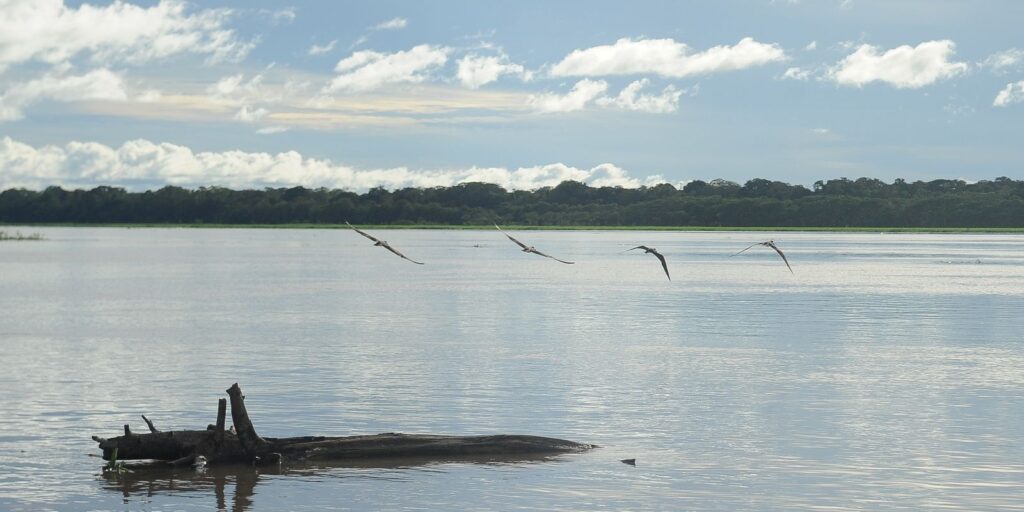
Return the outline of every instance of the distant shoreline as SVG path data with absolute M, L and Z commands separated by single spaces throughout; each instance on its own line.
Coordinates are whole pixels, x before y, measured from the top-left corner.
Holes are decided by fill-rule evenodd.
M 932 233 L 936 234 L 949 233 L 989 233 L 1024 234 L 1024 228 L 972 227 L 968 228 L 954 227 L 756 227 L 747 226 L 737 227 L 711 226 L 542 226 L 503 224 L 503 228 L 511 230 L 556 231 L 655 231 L 688 232 L 823 232 L 850 233 Z M 193 223 L 0 223 L 4 227 L 24 226 L 37 228 L 54 227 L 115 228 L 222 229 L 349 229 L 345 224 L 319 224 L 309 223 L 287 224 L 217 224 Z M 492 225 L 382 224 L 356 224 L 369 229 L 471 230 L 494 230 Z

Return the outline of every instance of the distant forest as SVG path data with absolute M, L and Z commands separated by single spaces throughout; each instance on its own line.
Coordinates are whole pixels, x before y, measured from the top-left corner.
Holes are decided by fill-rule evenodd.
M 89 190 L 66 190 L 54 186 L 41 191 L 11 189 L 0 192 L 0 223 L 140 223 L 275 224 L 306 223 L 411 224 L 488 225 L 495 222 L 507 224 L 569 226 L 878 227 L 1024 227 L 1024 182 L 1003 177 L 971 184 L 960 180 L 943 180 L 908 182 L 897 178 L 892 184 L 869 178 L 817 181 L 812 188 L 756 178 L 742 185 L 724 180 L 692 181 L 680 189 L 668 184 L 637 188 L 592 187 L 574 180 L 532 191 L 508 191 L 494 184 L 466 183 L 450 187 L 410 188 L 393 191 L 377 188 L 361 194 L 348 191 L 297 187 L 245 191 L 209 186 L 193 190 L 168 185 L 155 191 L 133 192 L 105 185 Z

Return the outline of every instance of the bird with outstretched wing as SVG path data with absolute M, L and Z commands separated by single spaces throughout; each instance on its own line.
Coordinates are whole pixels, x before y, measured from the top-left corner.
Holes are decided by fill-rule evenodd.
M 643 249 L 645 252 L 645 254 L 653 254 L 659 259 L 668 279 L 671 280 L 665 257 L 661 254 L 654 248 L 642 245 L 641 245 L 622 252 L 626 252 L 638 249 Z
M 522 248 L 523 253 L 524 252 L 535 254 L 566 264 L 574 264 L 574 262 L 566 261 L 559 259 L 544 253 L 536 249 L 532 246 L 528 246 L 510 235 L 495 224 L 495 227 L 504 234 L 508 238 Z
M 768 247 L 774 250 L 783 260 L 790 272 L 793 273 L 792 269 L 785 254 L 776 246 L 773 240 L 767 240 L 769 241 L 755 243 L 740 251 L 736 253 L 731 255 L 730 257 L 735 256 L 744 252 L 756 246 L 763 246 Z
M 345 223 L 352 229 L 361 235 L 373 241 L 375 246 L 379 246 L 383 247 L 394 254 L 404 259 L 419 265 L 423 265 L 424 263 L 411 259 L 389 245 L 386 241 L 375 238 L 367 233 L 356 228 L 346 221 Z

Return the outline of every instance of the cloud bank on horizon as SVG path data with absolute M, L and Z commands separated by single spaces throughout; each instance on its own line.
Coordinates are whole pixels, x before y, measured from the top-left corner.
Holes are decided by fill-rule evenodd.
M 811 173 L 912 174 L 935 161 L 967 163 L 984 154 L 984 169 L 1008 175 L 1023 160 L 1002 127 L 1019 125 L 1024 94 L 1024 50 L 1006 46 L 999 30 L 1022 5 L 999 1 L 1005 13 L 984 18 L 968 8 L 946 5 L 912 38 L 898 30 L 910 10 L 870 0 L 818 3 L 754 1 L 728 15 L 760 23 L 755 34 L 705 26 L 720 8 L 650 1 L 640 9 L 597 7 L 587 21 L 574 21 L 572 1 L 550 8 L 540 17 L 531 1 L 508 8 L 534 24 L 527 33 L 509 15 L 507 25 L 475 6 L 458 12 L 442 8 L 367 6 L 357 14 L 337 5 L 262 10 L 234 0 L 198 5 L 169 0 L 144 5 L 127 1 L 68 4 L 60 0 L 0 0 L 0 134 L 4 136 L 0 186 L 111 184 L 257 186 L 295 185 L 352 188 L 448 185 L 476 178 L 511 188 L 537 188 L 557 178 L 627 186 L 692 179 L 758 177 L 806 183 Z M 942 143 L 944 124 L 951 132 L 992 136 L 948 136 L 959 145 L 955 152 Z M 120 157 L 145 147 L 145 166 Z M 890 148 L 899 134 L 906 146 L 894 157 Z M 830 32 L 815 30 L 807 21 L 829 22 Z M 649 177 L 635 179 L 609 160 Z M 884 25 L 872 20 L 883 12 L 896 20 Z M 393 164 L 395 152 L 418 162 Z M 361 154 L 352 166 L 330 163 L 350 160 L 349 153 Z M 438 20 L 457 19 L 458 30 Z M 495 154 L 503 155 L 504 165 L 493 165 Z M 531 167 L 536 162 L 571 162 Z M 320 160 L 302 154 L 334 155 Z
M 410 187 L 450 186 L 471 182 L 493 183 L 509 190 L 529 190 L 553 186 L 568 180 L 583 182 L 595 187 L 637 188 L 666 182 L 662 176 L 648 176 L 642 179 L 632 177 L 629 172 L 607 162 L 588 169 L 582 169 L 559 163 L 510 169 L 496 167 L 436 170 L 413 170 L 403 167 L 379 169 L 361 169 L 325 160 L 305 157 L 294 151 L 274 154 L 258 152 L 227 151 L 223 152 L 195 152 L 186 147 L 168 143 L 156 143 L 146 140 L 131 140 L 116 148 L 93 142 L 72 142 L 62 147 L 50 146 L 36 147 L 5 137 L 0 140 L 0 190 L 10 188 L 38 189 L 53 185 L 76 189 L 105 185 L 122 187 L 132 190 L 144 190 L 170 185 L 192 188 L 215 186 L 234 188 L 290 187 L 329 188 L 364 191 L 378 186 L 392 190 Z

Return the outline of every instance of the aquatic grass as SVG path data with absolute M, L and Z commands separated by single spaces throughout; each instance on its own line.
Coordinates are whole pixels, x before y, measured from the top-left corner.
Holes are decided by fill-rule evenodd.
M 118 460 L 118 449 L 114 448 L 110 459 L 103 468 L 103 473 L 108 473 L 123 474 L 129 471 L 128 470 L 123 461 Z

